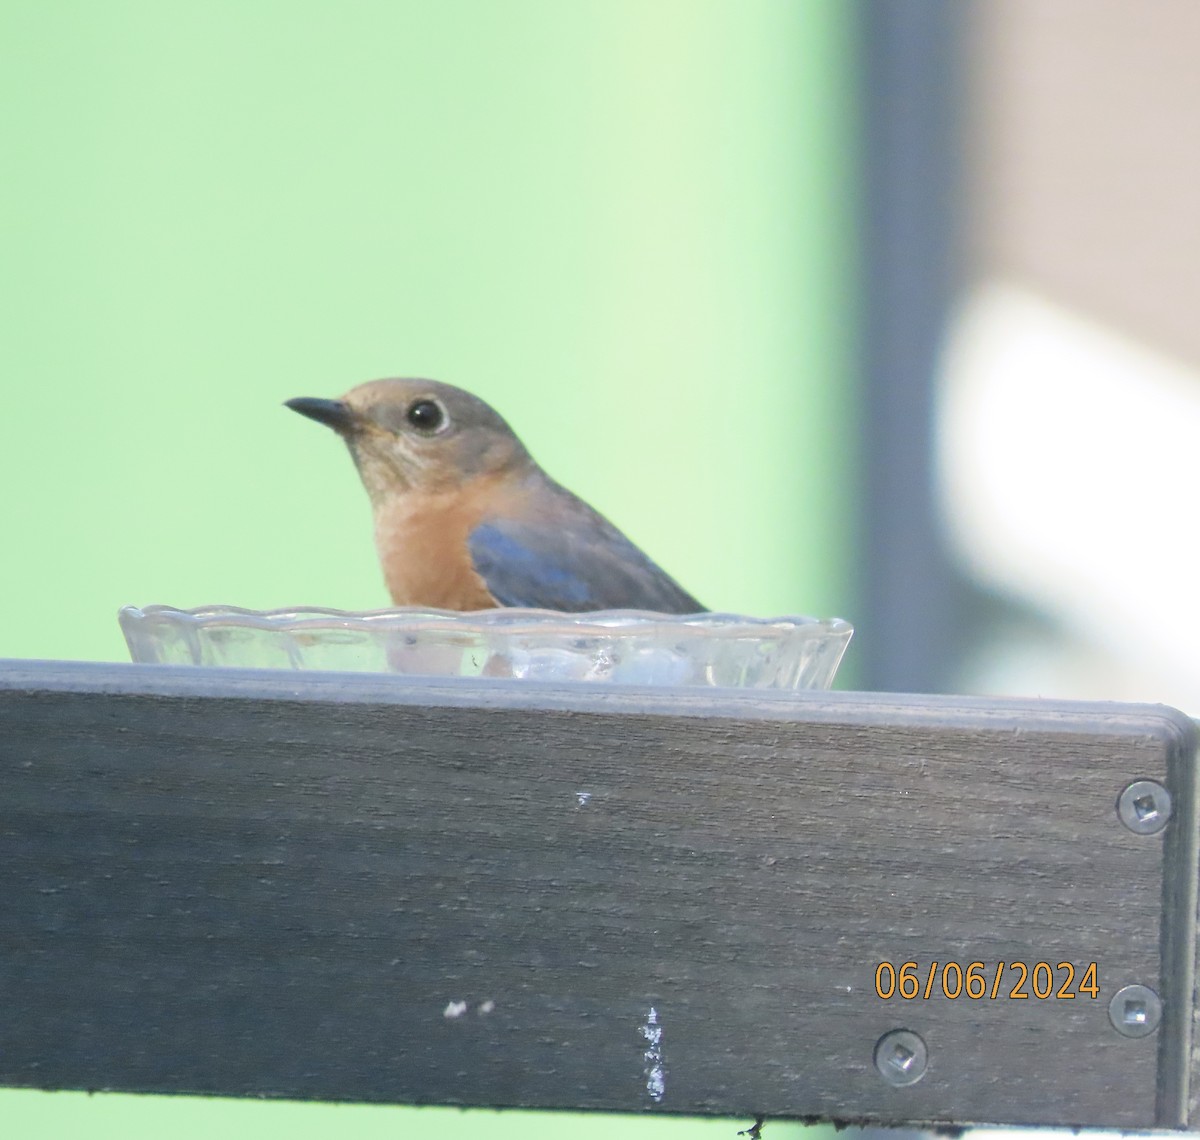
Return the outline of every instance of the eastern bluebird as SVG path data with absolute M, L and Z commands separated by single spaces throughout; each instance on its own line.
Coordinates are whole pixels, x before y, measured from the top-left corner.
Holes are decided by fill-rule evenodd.
M 451 385 L 422 379 L 385 379 L 356 386 L 339 400 L 296 398 L 285 406 L 335 429 L 346 442 L 372 503 L 376 546 L 393 603 L 460 610 L 515 606 L 579 612 L 606 609 L 636 609 L 669 613 L 699 613 L 705 609 L 599 513 L 544 474 L 503 418 L 481 399 Z

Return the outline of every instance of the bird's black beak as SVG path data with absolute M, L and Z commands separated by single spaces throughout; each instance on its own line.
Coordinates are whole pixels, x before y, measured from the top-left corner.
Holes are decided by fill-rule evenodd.
M 332 428 L 340 433 L 345 434 L 358 425 L 358 414 L 346 403 L 336 400 L 302 397 L 286 401 L 285 406 L 305 416 Z

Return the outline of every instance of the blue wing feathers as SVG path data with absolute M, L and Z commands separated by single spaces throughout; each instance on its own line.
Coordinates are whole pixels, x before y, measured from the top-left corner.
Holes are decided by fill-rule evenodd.
M 475 527 L 468 536 L 468 550 L 474 565 L 492 595 L 503 605 L 561 610 L 571 612 L 617 608 L 640 609 L 668 613 L 695 613 L 705 609 L 627 538 L 580 499 L 548 480 L 526 503 L 521 516 L 491 515 Z
M 507 606 L 575 610 L 593 608 L 587 582 L 567 569 L 558 561 L 537 549 L 536 535 L 519 537 L 494 524 L 482 523 L 469 535 L 468 548 L 476 569 L 497 601 Z

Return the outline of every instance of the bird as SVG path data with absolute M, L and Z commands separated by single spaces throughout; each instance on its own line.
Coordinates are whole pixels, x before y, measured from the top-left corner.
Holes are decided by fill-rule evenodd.
M 372 505 L 375 543 L 387 589 L 395 605 L 466 611 L 513 607 L 574 612 L 625 609 L 672 614 L 697 614 L 707 610 L 599 512 L 546 474 L 500 414 L 478 396 L 447 383 L 417 378 L 389 378 L 360 384 L 337 399 L 302 397 L 285 401 L 286 407 L 333 429 L 346 443 Z

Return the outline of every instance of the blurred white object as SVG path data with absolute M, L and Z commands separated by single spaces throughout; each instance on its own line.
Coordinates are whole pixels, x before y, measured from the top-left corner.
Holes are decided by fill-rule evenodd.
M 853 630 L 844 620 L 795 617 L 760 619 L 724 614 L 667 615 L 636 611 L 606 611 L 582 614 L 511 608 L 464 613 L 410 607 L 358 613 L 308 607 L 258 612 L 224 605 L 181 610 L 166 606 L 122 608 L 119 618 L 133 661 L 143 663 L 390 672 L 414 675 L 624 683 L 644 685 L 691 685 L 789 690 L 829 687 Z
M 941 492 L 953 543 L 982 584 L 1023 599 L 1061 624 L 1068 636 L 1061 645 L 995 653 L 981 669 L 981 688 L 1070 697 L 1162 701 L 1200 713 L 1200 670 L 1195 663 L 1200 636 L 1200 591 L 1197 587 L 1195 503 L 1200 484 L 1200 374 L 1097 323 L 1012 285 L 990 283 L 978 289 L 963 309 L 944 358 L 940 415 Z

